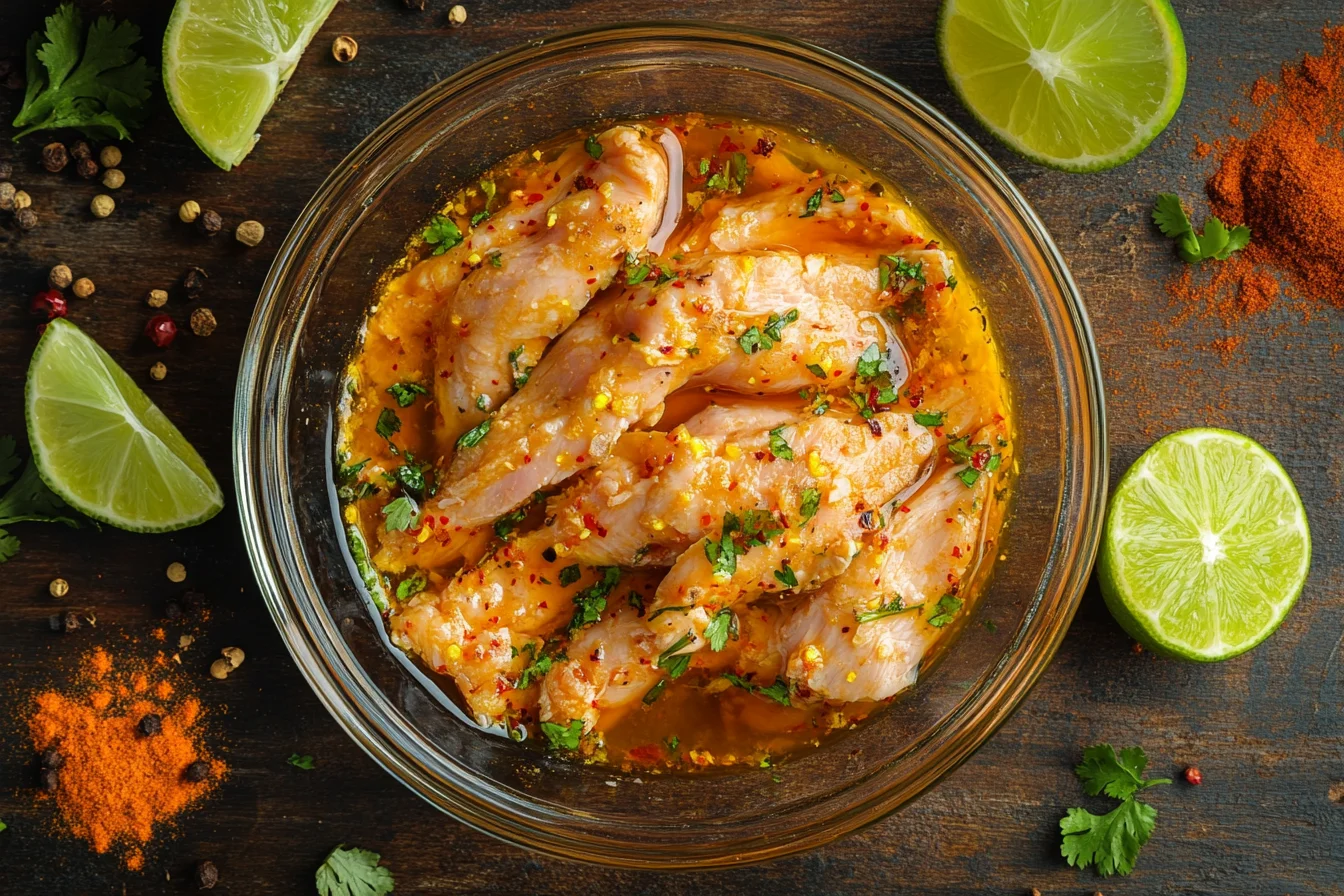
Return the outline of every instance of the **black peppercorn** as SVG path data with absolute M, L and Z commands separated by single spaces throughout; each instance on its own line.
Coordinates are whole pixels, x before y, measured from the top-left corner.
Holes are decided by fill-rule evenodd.
M 57 770 L 52 768 L 42 768 L 39 774 L 39 782 L 41 787 L 48 792 L 56 792 L 59 784 L 59 775 Z
M 160 715 L 153 713 L 149 713 L 142 717 L 137 726 L 137 730 L 140 735 L 148 737 L 158 735 L 162 729 L 162 719 Z
M 202 760 L 196 760 L 189 764 L 184 771 L 184 777 L 188 782 L 195 783 L 199 783 L 204 781 L 209 777 L 210 771 L 209 763 Z
M 26 231 L 31 230 L 37 226 L 38 221 L 36 213 L 30 208 L 23 208 L 15 212 L 15 222 L 20 229 Z
M 91 179 L 99 173 L 99 167 L 97 162 L 90 157 L 83 157 L 76 160 L 75 170 L 79 177 L 86 179 Z
M 170 620 L 176 620 L 181 618 L 185 614 L 182 607 L 176 600 L 170 600 L 165 603 L 164 616 Z
M 194 874 L 195 883 L 199 889 L 213 889 L 219 880 L 219 871 L 212 861 L 204 860 L 197 864 Z
M 11 162 L 7 161 L 0 161 L 0 181 L 8 181 L 12 178 L 13 172 L 13 167 Z
M 76 160 L 88 158 L 92 158 L 92 152 L 88 143 L 83 140 L 77 140 L 69 146 L 70 156 Z
M 193 265 L 185 271 L 182 277 L 182 286 L 188 298 L 193 300 L 200 297 L 204 289 L 208 275 L 204 269 Z
M 201 233 L 207 236 L 212 236 L 219 233 L 223 226 L 223 222 L 221 217 L 217 212 L 212 209 L 205 209 L 196 220 L 197 226 Z
M 41 155 L 42 166 L 48 171 L 53 173 L 61 171 L 69 162 L 69 156 L 66 147 L 58 142 L 52 142 L 43 147 Z
M 64 765 L 65 759 L 55 746 L 50 746 L 43 750 L 39 757 L 40 764 L 42 768 L 55 770 L 60 768 Z
M 54 614 L 49 617 L 49 626 L 53 632 L 72 632 L 80 628 L 81 621 L 78 615 L 72 611 L 65 611 L 64 613 Z

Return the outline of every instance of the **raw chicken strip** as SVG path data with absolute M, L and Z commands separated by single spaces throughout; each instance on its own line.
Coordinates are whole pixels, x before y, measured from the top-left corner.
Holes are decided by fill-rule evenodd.
M 434 393 L 440 419 L 435 433 L 442 452 L 450 455 L 459 436 L 479 423 L 514 391 L 515 372 L 534 362 L 548 342 L 572 324 L 589 300 L 612 281 L 627 252 L 641 252 L 661 222 L 668 189 L 668 162 L 655 140 L 630 127 L 615 127 L 597 136 L 602 156 L 595 161 L 581 143 L 569 147 L 534 180 L 538 192 L 524 192 L 475 230 L 464 244 L 419 264 L 410 274 L 408 288 L 434 292 L 440 297 L 440 311 L 435 329 L 436 373 Z

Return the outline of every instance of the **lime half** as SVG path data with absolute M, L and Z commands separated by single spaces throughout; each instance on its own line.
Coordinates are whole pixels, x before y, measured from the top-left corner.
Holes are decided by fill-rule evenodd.
M 1299 597 L 1308 573 L 1311 549 L 1307 517 L 1293 482 L 1272 454 L 1256 442 L 1237 433 L 1216 429 L 1192 429 L 1168 435 L 1149 448 L 1122 478 L 1110 501 L 1098 566 L 1101 591 L 1112 613 L 1130 635 L 1154 651 L 1206 663 L 1231 658 L 1256 646 L 1278 627 Z
M 194 448 L 112 358 L 77 326 L 59 318 L 50 323 L 35 350 L 28 371 L 25 396 L 28 433 L 38 470 L 46 484 L 72 507 L 93 518 L 127 530 L 149 532 L 175 530 L 201 523 L 218 513 L 225 503 L 220 487 Z
M 309 41 L 334 7 L 337 0 L 177 0 L 165 33 L 163 53 L 163 78 L 169 102 L 186 131 L 213 162 L 227 170 L 242 161 L 257 141 L 259 125 L 295 69 Z
M 1185 47 L 1180 27 L 1168 0 L 946 0 L 939 19 L 938 44 L 947 77 L 965 104 L 986 128 L 1015 151 L 1041 164 L 1070 171 L 1094 171 L 1116 166 L 1135 156 L 1163 130 L 1181 103 L 1186 77 Z

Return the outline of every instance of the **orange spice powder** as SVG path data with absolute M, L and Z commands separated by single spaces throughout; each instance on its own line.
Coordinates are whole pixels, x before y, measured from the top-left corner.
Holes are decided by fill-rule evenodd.
M 1220 153 L 1216 169 L 1205 184 L 1212 212 L 1227 225 L 1247 224 L 1253 233 L 1250 245 L 1223 262 L 1212 263 L 1193 273 L 1186 271 L 1167 285 L 1171 294 L 1190 303 L 1214 309 L 1228 324 L 1271 308 L 1283 291 L 1312 304 L 1324 302 L 1344 309 L 1344 266 L 1339 263 L 1339 247 L 1344 240 L 1344 79 L 1344 26 L 1323 29 L 1324 51 L 1318 56 L 1307 56 L 1298 64 L 1285 64 L 1277 82 L 1261 77 L 1247 90 L 1252 103 L 1260 108 L 1259 122 L 1247 137 L 1232 136 L 1216 144 Z M 1208 145 L 1196 139 L 1195 153 L 1198 157 Z M 1234 116 L 1233 125 L 1242 124 L 1242 116 Z
M 83 672 L 72 690 L 48 690 L 35 695 L 27 726 L 36 751 L 55 746 L 63 758 L 54 799 L 64 827 L 100 853 L 117 850 L 125 867 L 136 871 L 144 866 L 143 849 L 167 823 L 218 785 L 228 769 L 223 762 L 210 756 L 203 744 L 199 724 L 203 709 L 197 697 L 185 696 L 172 703 L 175 687 L 160 676 L 170 670 L 155 657 L 149 664 L 114 660 L 104 648 L 96 648 L 84 658 Z M 161 715 L 161 732 L 148 736 L 138 733 L 137 724 L 149 713 Z M 203 782 L 186 781 L 186 767 L 199 760 L 210 764 L 210 774 Z

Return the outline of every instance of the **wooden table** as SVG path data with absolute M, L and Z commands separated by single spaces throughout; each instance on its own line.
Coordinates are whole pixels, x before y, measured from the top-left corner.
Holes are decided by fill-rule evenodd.
M 262 142 L 239 170 L 214 169 L 182 131 L 156 87 L 153 118 L 127 149 L 116 215 L 96 222 L 86 212 L 93 186 L 39 170 L 40 138 L 0 145 L 42 218 L 30 234 L 0 227 L 0 433 L 22 434 L 22 379 L 35 337 L 25 306 L 53 263 L 65 262 L 97 282 L 96 297 L 73 303 L 71 318 L 98 338 L 182 428 L 227 486 L 231 507 L 205 526 L 163 537 L 17 526 L 24 550 L 0 570 L 0 820 L 0 893 L 179 893 L 195 859 L 210 858 L 222 869 L 221 893 L 312 893 L 313 870 L 340 841 L 379 851 L 397 876 L 397 893 L 757 893 L 786 889 L 822 893 L 1062 892 L 1259 894 L 1344 892 L 1344 805 L 1328 793 L 1344 781 L 1344 674 L 1341 670 L 1344 430 L 1337 404 L 1344 325 L 1336 311 L 1305 321 L 1286 308 L 1228 329 L 1214 316 L 1169 327 L 1177 312 L 1162 285 L 1179 264 L 1146 219 L 1155 192 L 1172 189 L 1197 200 L 1210 163 L 1191 160 L 1193 139 L 1220 136 L 1247 82 L 1320 45 L 1319 29 L 1340 7 L 1319 1 L 1179 3 L 1191 61 L 1185 103 L 1171 127 L 1139 159 L 1104 175 L 1072 176 L 1034 167 L 995 145 L 954 100 L 936 58 L 934 1 L 882 3 L 835 0 L 686 0 L 672 4 L 553 0 L 470 4 L 466 26 L 449 29 L 446 0 L 419 14 L 392 0 L 353 0 L 338 6 L 262 128 Z M 1197 666 L 1137 654 L 1090 589 L 1057 659 L 1019 711 L 973 759 L 917 803 L 865 832 L 809 854 L 707 877 L 605 871 L 539 858 L 466 829 L 415 798 L 350 743 L 316 701 L 279 640 L 252 579 L 232 504 L 230 445 L 234 375 L 254 300 L 282 235 L 326 173 L 386 116 L 439 79 L 498 50 L 566 28 L 663 15 L 751 24 L 808 39 L 901 81 L 970 130 L 1020 185 L 1054 234 L 1088 303 L 1106 375 L 1114 479 L 1155 437 L 1187 425 L 1223 425 L 1254 435 L 1284 461 L 1306 500 L 1316 541 L 1312 575 L 1301 603 L 1279 632 L 1252 654 L 1220 665 Z M 186 563 L 190 584 L 209 593 L 215 614 L 185 660 L 213 701 L 227 703 L 212 723 L 233 770 L 227 784 L 152 851 L 145 873 L 128 872 L 78 842 L 50 835 L 51 809 L 35 801 L 20 717 L 31 690 L 66 675 L 83 650 L 124 633 L 143 639 L 179 588 L 163 575 L 172 560 Z M 1131 878 L 1105 880 L 1067 867 L 1058 854 L 1057 819 L 1082 796 L 1071 770 L 1084 746 L 1100 741 L 1146 746 L 1156 775 L 1198 764 L 1206 783 L 1154 790 L 1158 829 Z M 220 324 L 207 340 L 185 333 L 164 353 L 140 339 L 147 289 L 172 284 L 191 263 L 211 273 L 206 298 Z M 204 241 L 176 223 L 175 208 L 187 197 L 220 211 L 229 223 L 255 217 L 269 228 L 264 244 L 247 251 L 226 236 Z M 67 604 L 97 608 L 98 630 L 57 637 L 47 630 L 47 582 L 59 573 L 72 583 Z M 81 4 L 137 20 L 154 63 L 169 4 L 111 0 Z M 49 4 L 5 3 L 0 55 L 17 54 Z M 247 649 L 246 667 L 226 683 L 205 677 L 207 661 L 228 643 Z M 340 32 L 356 36 L 360 55 L 349 67 L 332 62 L 328 45 Z M 1244 348 L 1225 360 L 1206 346 L 1222 335 L 1245 336 Z M 285 764 L 292 751 L 316 755 L 319 767 L 308 773 Z M 147 368 L 161 358 L 170 368 L 166 381 L 150 383 Z M 3 92 L 0 120 L 12 119 L 19 94 Z

